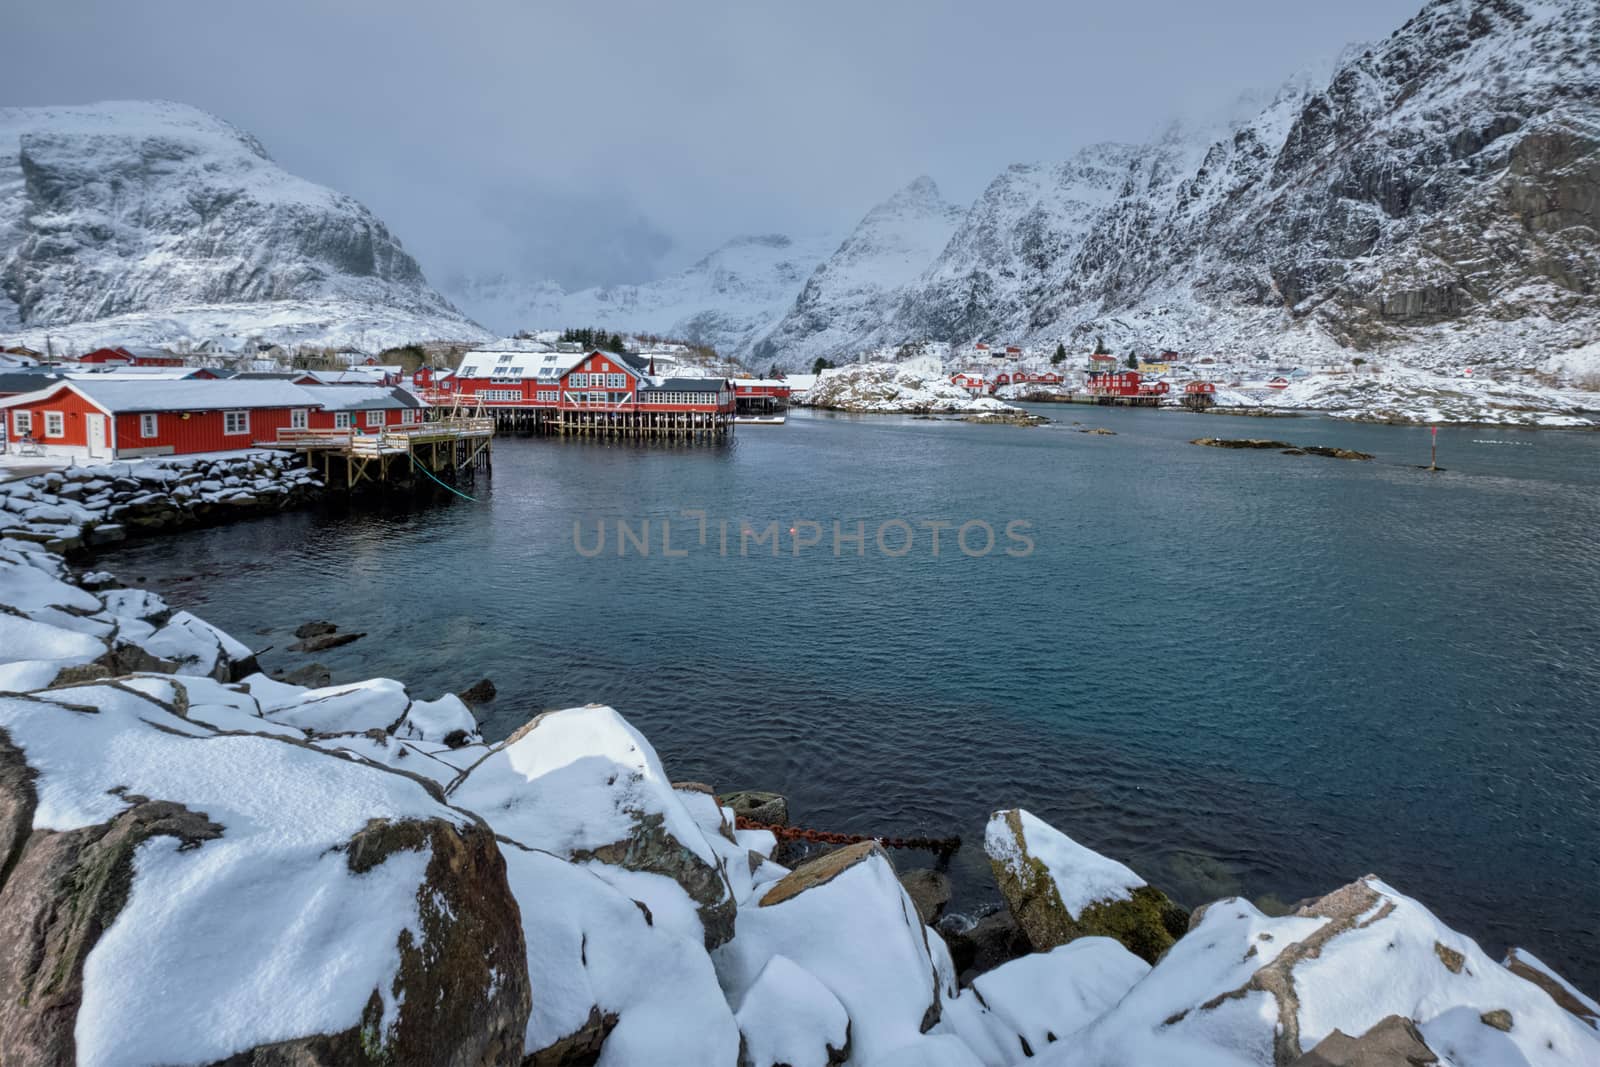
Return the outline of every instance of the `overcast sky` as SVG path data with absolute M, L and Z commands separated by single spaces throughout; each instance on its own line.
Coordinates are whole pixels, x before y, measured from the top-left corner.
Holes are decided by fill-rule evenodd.
M 456 270 L 552 277 L 570 286 L 638 280 L 696 258 L 732 235 L 753 232 L 825 233 L 846 229 L 876 202 L 924 172 L 935 178 L 949 199 L 966 204 L 1011 161 L 1056 159 L 1097 140 L 1143 140 L 1177 113 L 1216 114 L 1247 89 L 1276 87 L 1299 69 L 1326 63 L 1348 43 L 1385 37 L 1421 6 L 1421 0 L 1095 0 L 969 0 L 812 0 L 808 3 L 482 0 L 285 0 L 254 4 L 209 0 L 50 0 L 8 3 L 3 104 L 58 104 L 117 98 L 167 98 L 206 108 L 255 134 L 286 169 L 359 197 L 397 232 L 437 283 Z

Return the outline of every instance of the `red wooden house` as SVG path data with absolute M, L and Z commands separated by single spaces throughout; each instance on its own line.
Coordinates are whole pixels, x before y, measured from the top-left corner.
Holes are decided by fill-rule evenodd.
M 95 460 L 236 450 L 278 440 L 280 432 L 311 429 L 346 429 L 369 433 L 423 422 L 422 403 L 404 390 L 354 386 L 303 387 L 282 379 L 150 381 L 79 379 L 52 382 L 38 390 L 0 400 L 9 450 L 28 440 L 44 453 Z
M 116 346 L 96 349 L 79 357 L 78 363 L 101 365 L 117 365 L 141 367 L 183 367 L 184 359 L 156 348 Z
M 985 380 L 982 375 L 972 372 L 959 372 L 951 377 L 951 383 L 972 393 L 981 393 L 985 387 Z

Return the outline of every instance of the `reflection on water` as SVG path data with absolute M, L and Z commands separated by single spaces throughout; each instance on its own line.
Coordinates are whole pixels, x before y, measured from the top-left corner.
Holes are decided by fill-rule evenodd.
M 323 616 L 369 637 L 320 656 L 340 679 L 390 674 L 427 696 L 490 676 L 501 691 L 483 726 L 499 737 L 541 709 L 591 701 L 612 702 L 649 734 L 676 778 L 784 790 L 805 825 L 881 834 L 963 834 L 970 843 L 953 862 L 961 908 L 994 896 L 978 841 L 989 809 L 1022 803 L 1089 845 L 1116 855 L 1191 904 L 1232 892 L 1293 902 L 1375 870 L 1496 950 L 1516 940 L 1592 989 L 1600 983 L 1600 720 L 1593 714 L 1600 685 L 1600 436 L 1470 429 L 1439 432 L 1441 474 L 1427 475 L 1428 430 L 1051 406 L 1058 425 L 1036 429 L 799 414 L 781 429 L 747 428 L 721 450 L 503 439 L 478 505 L 454 499 L 404 512 L 284 516 L 117 549 L 102 562 L 263 647 L 271 668 L 304 662 L 285 650 L 297 623 Z M 930 553 L 923 522 L 1031 522 L 1032 555 Z M 1374 463 L 1192 447 L 1197 436 L 1263 436 L 1372 451 Z M 655 529 L 651 554 L 580 556 L 572 528 L 620 521 Z M 716 519 L 780 526 L 782 551 L 718 552 Z M 871 532 L 897 518 L 920 532 L 914 549 L 897 559 L 878 550 Z M 868 529 L 865 551 L 832 552 L 833 522 Z M 795 556 L 788 528 L 808 519 L 827 534 Z M 684 510 L 703 510 L 713 523 L 706 548 Z M 661 521 L 687 555 L 661 557 Z M 1116 437 L 1072 433 L 1072 420 L 1116 429 Z

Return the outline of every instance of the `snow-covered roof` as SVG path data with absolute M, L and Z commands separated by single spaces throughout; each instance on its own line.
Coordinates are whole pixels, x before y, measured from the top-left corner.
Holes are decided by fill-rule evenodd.
M 360 405 L 357 395 L 369 399 L 372 393 L 390 394 L 391 389 L 367 389 L 357 386 L 323 387 L 302 387 L 288 381 L 259 379 L 152 381 L 105 379 L 99 375 L 52 383 L 33 392 L 0 400 L 0 407 L 14 407 L 37 402 L 50 396 L 55 390 L 64 388 L 74 390 L 106 413 L 221 410 L 231 409 L 322 407 L 347 411 L 340 401 L 327 398 L 350 396 Z M 413 402 L 399 401 L 376 406 L 421 406 Z
M 398 387 L 336 386 L 297 386 L 302 393 L 310 397 L 315 405 L 330 411 L 349 411 L 423 407 L 422 402 L 416 396 Z
M 472 350 L 464 355 L 455 373 L 458 378 L 473 379 L 496 377 L 560 377 L 588 356 L 588 352 L 519 351 L 495 349 Z
M 193 376 L 199 368 L 183 367 L 134 367 L 130 366 L 111 369 L 79 369 L 65 371 L 65 376 L 70 379 L 79 380 L 182 380 Z

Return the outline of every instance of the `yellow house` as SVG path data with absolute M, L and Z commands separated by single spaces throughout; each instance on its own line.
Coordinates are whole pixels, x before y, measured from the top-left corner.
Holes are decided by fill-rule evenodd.
M 1170 369 L 1170 364 L 1164 361 L 1150 362 L 1141 359 L 1138 363 L 1138 369 L 1141 373 L 1154 374 L 1167 373 Z

